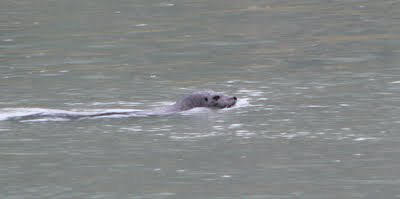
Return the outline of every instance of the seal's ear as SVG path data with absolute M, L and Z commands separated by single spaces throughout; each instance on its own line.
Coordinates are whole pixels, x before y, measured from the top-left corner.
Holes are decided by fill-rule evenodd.
M 206 97 L 203 99 L 207 102 L 208 102 L 208 98 Z

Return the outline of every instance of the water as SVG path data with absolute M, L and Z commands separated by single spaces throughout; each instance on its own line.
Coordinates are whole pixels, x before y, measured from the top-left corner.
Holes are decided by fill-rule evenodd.
M 201 109 L 186 113 L 160 117 L 104 118 L 73 121 L 0 121 L 0 198 L 14 199 L 25 198 L 220 198 L 372 198 L 400 198 L 400 134 L 400 93 L 400 5 L 398 1 L 359 0 L 351 1 L 276 1 L 186 0 L 165 1 L 151 0 L 119 1 L 89 0 L 76 1 L 62 0 L 6 0 L 0 2 L 0 107 L 4 116 L 4 109 L 22 108 L 29 111 L 33 108 L 75 111 L 144 109 L 171 103 L 181 96 L 196 90 L 211 89 L 239 97 L 240 105 L 230 109 L 214 111 Z

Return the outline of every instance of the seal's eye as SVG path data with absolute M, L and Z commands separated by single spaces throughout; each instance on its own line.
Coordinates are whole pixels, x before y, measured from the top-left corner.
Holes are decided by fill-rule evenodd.
M 218 101 L 216 100 L 220 99 L 220 96 L 217 95 L 213 97 L 213 100 Z
M 207 102 L 208 102 L 208 98 L 206 97 L 203 99 Z

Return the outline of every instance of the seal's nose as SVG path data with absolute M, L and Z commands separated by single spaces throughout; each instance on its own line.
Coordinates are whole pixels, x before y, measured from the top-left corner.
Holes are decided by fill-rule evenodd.
M 234 95 L 233 99 L 236 101 L 237 99 Z

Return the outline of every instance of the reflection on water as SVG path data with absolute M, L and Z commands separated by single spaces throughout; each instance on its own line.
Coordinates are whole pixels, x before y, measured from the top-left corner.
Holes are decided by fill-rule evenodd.
M 151 1 L 143 0 L 125 1 L 85 0 L 81 1 L 23 0 L 0 0 L 0 108 L 9 110 L 37 108 L 43 110 L 113 110 L 144 109 L 173 101 L 179 96 L 196 90 L 211 89 L 234 95 L 241 99 L 234 109 L 214 111 L 199 109 L 187 113 L 158 117 L 112 118 L 72 121 L 0 121 L 0 198 L 393 198 L 400 197 L 399 155 L 400 95 L 400 55 L 400 4 L 396 1 L 341 1 L 253 1 L 204 0 L 198 1 Z

